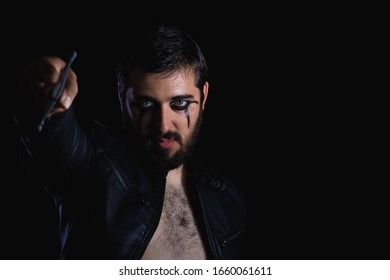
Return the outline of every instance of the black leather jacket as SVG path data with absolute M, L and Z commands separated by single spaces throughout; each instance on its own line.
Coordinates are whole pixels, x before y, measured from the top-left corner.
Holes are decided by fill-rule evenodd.
M 61 236 L 63 243 L 61 258 L 74 259 L 137 259 L 141 258 L 158 225 L 162 209 L 166 174 L 155 171 L 138 157 L 137 152 L 132 149 L 133 145 L 130 137 L 96 123 L 86 135 L 80 128 L 73 113 L 70 110 L 55 116 L 47 123 L 45 131 L 33 137 L 22 136 L 22 143 L 40 178 L 43 185 L 52 193 L 60 213 Z M 246 223 L 246 212 L 244 202 L 239 192 L 228 180 L 209 170 L 201 167 L 198 163 L 193 162 L 186 165 L 192 175 L 190 198 L 194 206 L 195 212 L 210 259 L 245 259 Z

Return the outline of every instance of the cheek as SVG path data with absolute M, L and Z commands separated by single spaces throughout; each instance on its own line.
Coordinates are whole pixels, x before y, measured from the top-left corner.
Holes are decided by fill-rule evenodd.
M 136 129 L 140 134 L 144 134 L 148 127 L 150 127 L 151 120 L 151 116 L 147 112 L 143 112 L 139 110 L 134 110 L 133 113 L 133 124 Z

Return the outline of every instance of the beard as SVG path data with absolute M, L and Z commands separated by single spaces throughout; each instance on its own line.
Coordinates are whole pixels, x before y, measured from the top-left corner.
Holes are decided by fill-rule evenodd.
M 157 145 L 146 146 L 147 157 L 155 167 L 159 169 L 164 171 L 168 171 L 176 168 L 185 163 L 193 154 L 194 149 L 198 141 L 203 117 L 203 115 L 201 111 L 197 120 L 194 128 L 188 138 L 188 141 L 184 144 L 181 135 L 176 132 L 169 131 L 163 134 L 159 132 L 152 133 L 149 139 L 159 139 L 163 138 L 175 140 L 180 146 L 179 150 L 172 155 L 170 155 L 168 150 L 159 148 Z

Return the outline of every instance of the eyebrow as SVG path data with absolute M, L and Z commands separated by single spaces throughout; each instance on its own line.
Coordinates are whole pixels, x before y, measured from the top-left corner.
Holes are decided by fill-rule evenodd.
M 169 100 L 172 101 L 183 100 L 190 99 L 194 99 L 194 96 L 191 94 L 185 94 L 181 95 L 174 96 Z M 146 100 L 144 99 L 150 100 L 154 102 L 158 102 L 159 101 L 152 97 L 146 96 L 135 96 L 134 99 L 135 101 L 140 100 Z
M 185 94 L 183 95 L 174 96 L 170 99 L 173 101 L 179 100 L 190 99 L 194 99 L 194 96 L 191 94 Z

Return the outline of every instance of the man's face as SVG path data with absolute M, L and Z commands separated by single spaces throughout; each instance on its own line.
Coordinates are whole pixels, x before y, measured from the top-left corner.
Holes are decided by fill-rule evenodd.
M 132 95 L 130 99 L 131 112 L 135 128 L 145 145 L 146 149 L 152 160 L 165 168 L 170 169 L 176 168 L 184 162 L 186 158 L 191 152 L 197 138 L 201 123 L 202 115 L 208 91 L 208 83 L 203 86 L 204 98 L 201 104 L 201 94 L 199 90 L 195 85 L 195 81 L 194 74 L 189 71 L 183 70 L 169 75 L 163 74 L 152 74 L 144 75 L 138 72 L 132 73 Z

